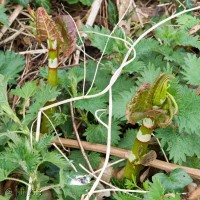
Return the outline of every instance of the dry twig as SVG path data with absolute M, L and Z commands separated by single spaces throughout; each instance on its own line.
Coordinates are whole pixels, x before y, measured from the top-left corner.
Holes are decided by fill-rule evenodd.
M 181 168 L 185 169 L 188 174 L 192 177 L 196 179 L 200 179 L 200 170 L 198 169 L 191 168 L 174 164 L 166 162 L 159 160 L 156 159 L 156 160 L 151 161 L 149 164 L 150 167 L 152 167 L 163 170 L 167 172 L 169 172 L 177 168 Z M 98 144 L 93 144 L 86 142 L 81 142 L 84 149 L 91 151 L 94 151 L 102 153 L 106 153 L 106 145 Z M 126 160 L 126 157 L 129 152 L 128 150 L 123 149 L 115 147 L 111 147 L 111 155 L 116 156 L 120 158 L 125 158 Z M 62 142 L 63 146 L 68 147 L 75 148 L 79 148 L 79 145 L 77 141 L 72 139 L 66 139 L 60 138 L 61 142 Z M 56 140 L 55 143 L 60 146 L 60 142 Z
M 74 129 L 78 144 L 82 153 L 84 159 L 88 166 L 90 171 L 93 172 L 94 172 L 94 171 L 88 159 L 83 146 L 80 139 L 78 131 L 76 126 L 74 114 L 72 102 L 70 102 L 70 108 L 71 116 L 72 120 L 73 128 Z

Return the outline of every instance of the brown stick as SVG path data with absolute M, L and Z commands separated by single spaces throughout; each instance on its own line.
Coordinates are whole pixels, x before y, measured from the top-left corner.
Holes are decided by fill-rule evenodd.
M 78 144 L 79 147 L 82 153 L 83 157 L 85 161 L 88 166 L 89 170 L 93 173 L 94 171 L 91 165 L 89 160 L 88 159 L 83 146 L 82 147 L 82 143 L 80 139 L 78 131 L 76 126 L 74 114 L 72 102 L 70 102 L 70 106 L 71 116 L 72 120 L 73 128 L 74 129 Z
M 177 168 L 180 168 L 185 169 L 188 174 L 192 177 L 196 179 L 200 179 L 200 170 L 198 169 L 191 168 L 174 164 L 165 162 L 160 160 L 156 160 L 150 162 L 149 165 L 150 166 L 156 168 L 161 169 L 165 171 L 169 172 Z M 83 141 L 82 140 L 82 145 L 85 150 L 94 151 L 102 153 L 106 153 L 106 145 L 98 144 L 93 144 Z M 130 152 L 127 150 L 115 147 L 111 147 L 111 151 L 110 153 L 111 155 L 116 156 L 120 158 L 125 158 L 126 160 L 126 155 Z M 80 149 L 79 145 L 77 141 L 72 139 L 68 139 L 60 138 L 61 143 L 66 147 L 76 148 Z M 60 145 L 60 144 L 59 140 L 55 140 L 57 141 L 53 141 L 58 145 Z

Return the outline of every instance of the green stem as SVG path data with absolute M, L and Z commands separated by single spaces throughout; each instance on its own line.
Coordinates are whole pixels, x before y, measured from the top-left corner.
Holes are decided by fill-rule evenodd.
M 47 80 L 49 84 L 53 87 L 57 87 L 58 83 L 58 69 L 57 71 L 58 65 L 58 55 L 57 44 L 57 40 L 53 41 L 49 40 L 47 40 L 48 46 L 48 80 Z M 48 131 L 48 126 L 49 122 L 47 118 L 44 116 L 43 115 L 41 127 L 41 132 L 43 133 L 47 133 Z M 55 111 L 55 107 L 50 109 L 49 109 L 45 111 L 45 114 L 51 119 Z M 46 103 L 45 106 L 50 105 L 56 102 L 56 99 L 52 99 L 52 100 Z
M 138 180 L 140 172 L 143 168 L 144 167 L 140 164 L 140 160 L 143 158 L 141 157 L 147 153 L 147 151 L 148 143 L 151 138 L 151 134 L 153 130 L 152 126 L 152 122 L 151 120 L 149 121 L 143 121 L 143 123 L 140 128 L 137 134 L 137 136 L 134 143 L 132 147 L 132 151 L 130 155 L 128 156 L 128 160 L 126 166 L 125 165 L 124 177 L 130 179 L 132 178 L 132 174 Z

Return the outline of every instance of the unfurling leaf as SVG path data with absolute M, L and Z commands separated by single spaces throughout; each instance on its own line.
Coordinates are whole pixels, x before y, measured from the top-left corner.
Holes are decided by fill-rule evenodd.
M 174 76 L 167 75 L 163 72 L 154 82 L 152 85 L 149 83 L 145 83 L 141 85 L 136 93 L 130 102 L 127 107 L 126 114 L 129 122 L 133 124 L 137 123 L 136 122 L 145 118 L 151 118 L 154 122 L 155 125 L 159 127 L 165 127 L 169 125 L 171 123 L 173 115 L 177 114 L 178 108 L 176 102 L 173 97 L 168 91 L 169 86 L 168 83 L 168 79 L 173 77 Z
M 64 42 L 60 32 L 57 28 L 55 23 L 47 13 L 45 9 L 43 7 L 39 7 L 35 12 L 29 7 L 28 6 L 28 10 L 30 14 L 34 17 L 35 17 L 36 27 L 37 34 L 37 38 L 39 42 L 46 41 L 47 39 L 53 41 L 57 41 L 61 42 L 59 43 Z
M 55 18 L 56 25 L 61 34 L 64 41 L 65 42 L 60 44 L 62 50 L 66 57 L 68 57 L 74 50 L 76 43 L 76 28 L 71 16 L 67 15 L 62 15 Z

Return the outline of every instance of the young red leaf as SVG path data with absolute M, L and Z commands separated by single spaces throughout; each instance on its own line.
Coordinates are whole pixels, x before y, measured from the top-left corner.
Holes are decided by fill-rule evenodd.
M 66 57 L 68 57 L 74 50 L 76 43 L 76 28 L 74 23 L 72 19 L 69 15 L 61 15 L 59 16 L 58 16 L 54 19 L 56 23 L 57 27 L 57 28 L 60 32 L 64 41 L 64 43 L 59 44 L 62 50 Z

